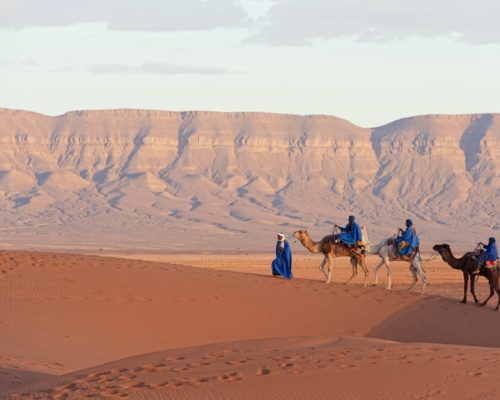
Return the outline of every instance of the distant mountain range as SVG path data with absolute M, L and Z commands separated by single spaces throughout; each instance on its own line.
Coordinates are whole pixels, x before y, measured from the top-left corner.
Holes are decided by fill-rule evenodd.
M 500 176 L 500 114 L 457 115 L 430 115 L 402 119 L 374 129 L 361 128 L 341 119 L 329 116 L 306 116 L 254 113 L 174 112 L 138 110 L 78 111 L 52 117 L 26 111 L 0 109 L 0 247 L 72 248 L 107 248 L 175 251 L 192 250 L 273 250 L 276 231 L 292 232 L 297 228 L 308 227 L 314 239 L 331 232 L 333 223 L 345 223 L 349 214 L 354 214 L 367 229 L 372 243 L 394 233 L 407 217 L 413 218 L 426 250 L 435 242 L 447 242 L 466 249 L 493 234 L 499 236 Z

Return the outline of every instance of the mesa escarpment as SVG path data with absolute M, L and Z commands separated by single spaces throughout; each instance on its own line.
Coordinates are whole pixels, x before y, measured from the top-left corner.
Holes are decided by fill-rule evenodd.
M 500 228 L 496 219 L 496 209 L 500 204 L 500 180 L 498 156 L 500 152 L 500 116 L 493 114 L 449 116 L 433 115 L 403 119 L 375 129 L 365 129 L 338 118 L 326 116 L 301 116 L 258 113 L 172 112 L 139 110 L 77 111 L 54 117 L 18 110 L 0 110 L 0 243 L 15 246 L 61 243 L 85 246 L 136 247 L 144 246 L 164 249 L 260 249 L 271 240 L 273 231 L 308 227 L 319 232 L 331 231 L 332 222 L 342 223 L 348 213 L 354 213 L 368 227 L 372 241 L 389 234 L 408 216 L 414 218 L 429 247 L 433 239 L 446 239 L 449 243 L 469 244 Z

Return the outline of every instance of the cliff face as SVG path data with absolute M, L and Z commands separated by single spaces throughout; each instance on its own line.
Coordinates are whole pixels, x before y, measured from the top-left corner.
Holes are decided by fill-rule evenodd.
M 0 239 L 6 244 L 18 245 L 55 242 L 120 247 L 160 247 L 172 250 L 186 248 L 257 248 L 273 242 L 273 232 L 279 230 L 290 232 L 306 225 L 317 235 L 330 232 L 332 222 L 343 223 L 347 215 L 353 213 L 368 227 L 372 242 L 393 233 L 407 216 L 414 218 L 429 248 L 431 241 L 465 242 L 470 245 L 499 228 L 497 208 L 500 204 L 500 115 L 427 116 L 403 119 L 375 129 L 363 129 L 338 118 L 323 116 L 299 116 L 253 113 L 171 112 L 128 110 L 70 112 L 58 117 L 49 117 L 24 111 L 0 110 Z

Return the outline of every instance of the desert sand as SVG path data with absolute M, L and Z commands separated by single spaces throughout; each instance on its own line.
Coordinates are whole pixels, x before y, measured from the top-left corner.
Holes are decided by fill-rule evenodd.
M 390 292 L 382 286 L 363 288 L 361 276 L 350 285 L 342 284 L 351 272 L 346 260 L 338 260 L 332 284 L 326 286 L 317 267 L 321 257 L 312 255 L 297 255 L 294 262 L 295 280 L 285 280 L 268 276 L 272 254 L 119 254 L 109 254 L 105 257 L 89 255 L 2 251 L 0 257 L 0 397 L 8 399 L 70 399 L 93 398 L 174 399 L 493 399 L 499 398 L 497 372 L 500 361 L 500 314 L 492 310 L 493 303 L 483 308 L 472 304 L 460 304 L 462 275 L 437 259 L 424 264 L 430 280 L 426 294 L 403 290 L 411 283 L 406 263 L 394 263 L 394 288 Z M 487 295 L 486 283 L 479 283 L 480 299 Z M 370 269 L 377 261 L 371 257 L 368 261 Z

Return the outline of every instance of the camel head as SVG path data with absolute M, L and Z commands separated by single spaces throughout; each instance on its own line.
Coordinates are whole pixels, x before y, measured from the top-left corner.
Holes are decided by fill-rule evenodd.
M 293 235 L 295 238 L 302 242 L 304 239 L 309 237 L 308 231 L 305 229 L 303 230 L 299 230 L 294 232 Z
M 444 261 L 448 261 L 446 260 L 452 255 L 450 246 L 447 244 L 436 244 L 433 246 L 433 250 L 438 252 L 441 256 Z
M 444 251 L 449 252 L 451 251 L 450 246 L 447 244 L 436 244 L 433 246 L 433 250 L 436 251 L 442 255 Z

